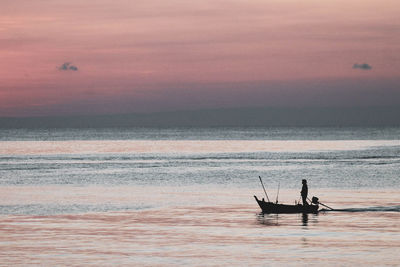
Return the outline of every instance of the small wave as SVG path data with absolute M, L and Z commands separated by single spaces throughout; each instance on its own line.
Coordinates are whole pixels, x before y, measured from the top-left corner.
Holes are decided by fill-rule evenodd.
M 389 155 L 376 155 L 372 156 L 361 156 L 358 158 L 363 159 L 398 159 L 398 157 L 397 156 Z
M 337 209 L 330 210 L 328 209 L 323 209 L 320 211 L 326 211 L 345 212 L 400 212 L 400 205 L 397 205 L 393 206 L 381 206 L 373 207 L 359 208 L 355 208 Z
M 72 214 L 76 214 L 96 212 L 107 212 L 120 211 L 141 210 L 153 208 L 152 206 L 146 205 L 139 205 L 135 206 L 127 205 L 115 205 L 109 204 L 97 205 L 75 204 L 69 204 L 65 205 L 61 204 L 28 204 L 24 205 L 0 205 L 0 214 L 5 215 L 36 215 L 40 216 L 51 215 Z

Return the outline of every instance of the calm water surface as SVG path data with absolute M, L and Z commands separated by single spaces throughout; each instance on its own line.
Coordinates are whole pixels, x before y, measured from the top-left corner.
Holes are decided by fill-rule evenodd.
M 114 129 L 87 130 L 77 129 L 55 130 L 0 130 L 0 265 L 68 265 L 72 266 L 91 265 L 169 266 L 180 265 L 203 266 L 286 266 L 309 265 L 352 266 L 358 264 L 372 266 L 387 265 L 397 266 L 400 261 L 400 178 L 400 129 L 325 128 L 213 129 Z M 301 178 L 309 181 L 309 194 L 318 196 L 322 202 L 338 210 L 309 215 L 262 215 L 252 195 L 264 196 L 258 180 L 260 174 L 263 178 L 270 198 L 275 200 L 279 182 L 280 186 L 279 202 L 293 203 L 300 198 Z

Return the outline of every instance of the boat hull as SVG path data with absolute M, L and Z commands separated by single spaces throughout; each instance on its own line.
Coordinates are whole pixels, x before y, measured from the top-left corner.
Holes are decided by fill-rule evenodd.
M 308 205 L 304 206 L 300 204 L 294 205 L 279 204 L 271 202 L 265 202 L 264 200 L 260 200 L 255 196 L 254 196 L 263 213 L 267 214 L 270 213 L 278 214 L 279 213 L 318 213 L 318 210 L 319 206 L 317 205 Z

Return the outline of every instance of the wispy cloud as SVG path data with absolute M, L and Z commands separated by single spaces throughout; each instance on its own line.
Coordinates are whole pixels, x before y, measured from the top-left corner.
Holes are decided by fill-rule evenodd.
M 73 66 L 70 62 L 66 62 L 64 63 L 59 67 L 57 68 L 61 71 L 78 71 L 78 67 L 74 65 Z
M 353 65 L 353 69 L 369 70 L 372 69 L 372 66 L 368 65 L 370 64 L 364 63 L 360 64 L 356 63 Z

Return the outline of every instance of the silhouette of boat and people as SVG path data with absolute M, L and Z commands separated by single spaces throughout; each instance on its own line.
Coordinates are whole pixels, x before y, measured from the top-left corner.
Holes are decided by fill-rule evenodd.
M 308 195 L 308 189 L 307 180 L 305 179 L 302 180 L 302 188 L 300 193 L 302 200 L 302 204 L 298 203 L 291 205 L 278 203 L 278 195 L 275 203 L 269 200 L 269 198 L 264 186 L 262 179 L 259 177 L 262 186 L 265 194 L 267 198 L 267 202 L 263 197 L 261 201 L 255 195 L 254 197 L 261 209 L 263 214 L 276 213 L 274 214 L 285 213 L 301 213 L 305 214 L 312 213 L 318 213 L 319 209 L 319 204 L 332 210 L 334 210 L 322 203 L 320 203 L 317 197 L 313 196 L 309 203 L 307 200 L 309 200 Z M 279 194 L 279 189 L 278 192 Z

